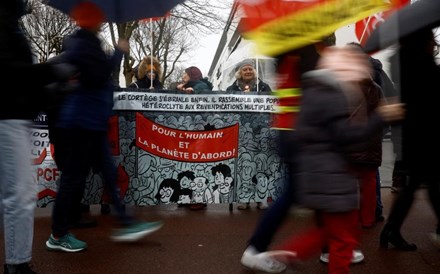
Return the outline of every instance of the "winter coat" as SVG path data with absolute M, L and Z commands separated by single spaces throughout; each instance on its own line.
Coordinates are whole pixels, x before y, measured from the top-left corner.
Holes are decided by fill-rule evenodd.
M 42 109 L 42 105 L 44 102 L 44 86 L 52 82 L 57 80 L 57 72 L 50 64 L 33 64 L 33 60 L 30 46 L 18 24 L 18 20 L 23 11 L 18 9 L 17 3 L 20 1 L 11 1 L 0 2 L 0 79 L 2 90 L 2 97 L 0 105 L 0 119 L 22 119 L 29 120 L 34 119 L 38 111 Z
M 269 85 L 261 80 L 258 80 L 258 91 L 257 88 L 257 84 L 255 83 L 250 89 L 251 92 L 256 92 L 254 91 L 261 92 L 268 92 L 272 91 Z M 228 92 L 235 91 L 244 91 L 244 89 L 240 87 L 239 80 L 235 80 L 233 84 L 228 87 L 227 87 L 226 91 Z
M 203 78 L 202 79 L 195 81 L 188 81 L 184 86 L 184 88 L 192 87 L 194 91 L 193 93 L 196 94 L 198 94 L 204 91 L 211 91 L 213 87 L 212 83 L 207 80 L 208 79 Z
M 108 57 L 101 47 L 101 42 L 95 33 L 84 29 L 80 29 L 66 39 L 63 53 L 65 61 L 74 65 L 79 71 L 77 79 L 79 83 L 78 88 L 67 95 L 60 110 L 58 119 L 55 124 L 58 128 L 76 128 L 99 131 L 107 131 L 108 127 L 108 120 L 112 114 L 113 102 L 113 95 L 114 87 L 112 83 L 111 76 L 113 70 L 120 62 L 122 58 L 122 52 L 116 49 L 112 57 Z
M 371 136 L 368 140 L 352 145 L 347 148 L 347 157 L 353 165 L 357 165 L 375 167 L 380 167 L 382 160 L 382 146 L 383 132 L 382 128 L 378 128 Z M 368 116 L 377 108 L 382 97 L 382 89 L 374 82 L 370 80 L 361 83 L 361 90 L 360 99 L 356 102 L 349 102 L 350 112 L 350 124 L 366 125 L 368 122 Z M 347 91 L 352 93 L 354 91 Z
M 163 90 L 163 84 L 161 83 L 162 69 L 160 63 L 158 59 L 154 57 L 146 56 L 141 62 L 138 67 L 135 68 L 136 81 L 132 83 L 127 87 L 132 88 L 136 88 L 149 89 L 152 85 L 155 90 Z M 151 86 L 151 80 L 147 75 L 152 69 L 156 75 L 155 79 L 153 81 Z
M 349 122 L 348 100 L 340 85 L 335 81 L 335 77 L 328 70 L 318 70 L 305 73 L 302 80 L 303 88 L 303 95 L 301 108 L 297 122 L 296 135 L 299 151 L 297 156 L 298 172 L 294 175 L 298 183 L 299 200 L 302 205 L 309 208 L 329 212 L 345 212 L 359 208 L 359 185 L 356 175 L 351 172 L 350 163 L 346 156 L 346 150 L 348 146 L 366 140 L 378 129 L 382 127 L 383 123 L 382 119 L 374 113 L 370 113 L 368 125 L 355 125 Z
M 402 137 L 401 141 L 402 149 L 402 157 L 405 168 L 418 172 L 421 174 L 433 172 L 437 173 L 438 167 L 438 162 L 431 157 L 437 157 L 440 153 L 440 132 L 436 126 L 440 97 L 439 86 L 440 72 L 440 68 L 435 62 L 434 57 L 430 54 L 423 54 L 423 49 L 411 50 L 403 47 L 391 57 L 391 76 L 395 83 L 400 86 L 401 100 L 405 105 L 406 113 L 402 124 L 401 131 Z

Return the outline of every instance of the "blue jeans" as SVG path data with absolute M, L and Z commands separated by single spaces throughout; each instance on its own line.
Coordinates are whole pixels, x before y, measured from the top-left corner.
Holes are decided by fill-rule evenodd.
M 57 129 L 57 139 L 55 144 L 55 155 L 57 164 L 61 171 L 60 183 L 57 194 L 52 215 L 52 231 L 54 235 L 60 237 L 65 235 L 73 223 L 78 211 L 79 200 L 83 193 L 85 186 L 86 178 L 92 168 L 98 169 L 103 173 L 104 182 L 110 191 L 113 204 L 115 208 L 121 224 L 126 225 L 132 222 L 132 218 L 126 215 L 121 203 L 119 196 L 119 192 L 116 185 L 117 171 L 112 159 L 107 134 L 107 132 L 95 131 L 80 129 Z
M 4 232 L 5 260 L 5 264 L 19 264 L 31 261 L 32 253 L 33 236 L 34 226 L 34 214 L 36 205 L 37 189 L 37 185 L 33 178 L 31 162 L 31 158 L 30 121 L 20 120 L 0 120 L 0 202 Z

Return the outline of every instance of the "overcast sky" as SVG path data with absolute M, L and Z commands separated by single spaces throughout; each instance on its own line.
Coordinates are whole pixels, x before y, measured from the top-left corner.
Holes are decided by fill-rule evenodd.
M 190 57 L 188 58 L 189 62 L 188 66 L 194 65 L 198 67 L 202 72 L 203 76 L 207 76 L 210 67 L 219 43 L 223 30 L 222 29 L 213 34 L 209 35 L 205 37 L 200 40 L 200 46 L 194 48 L 189 54 Z M 228 18 L 230 10 L 224 10 L 224 17 Z M 221 0 L 224 4 L 231 3 L 235 0 Z M 215 3 L 220 0 L 210 0 Z

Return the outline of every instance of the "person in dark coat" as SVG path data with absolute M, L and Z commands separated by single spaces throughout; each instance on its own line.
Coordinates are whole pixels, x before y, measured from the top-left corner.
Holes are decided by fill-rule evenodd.
M 369 58 L 374 70 L 373 79 L 374 82 L 381 87 L 382 93 L 383 98 L 388 101 L 396 101 L 397 95 L 398 95 L 393 82 L 391 80 L 387 74 L 383 69 L 382 62 L 378 59 L 374 58 L 370 56 Z M 397 138 L 399 130 L 398 125 L 390 125 L 389 127 L 385 127 L 383 132 L 385 136 L 391 130 L 391 138 L 393 145 L 393 150 L 396 156 L 393 169 L 393 187 L 398 187 L 400 181 L 398 179 L 403 177 L 399 176 L 401 173 L 399 162 L 400 157 L 399 139 Z M 376 197 L 376 222 L 380 222 L 384 221 L 383 210 L 383 206 L 381 196 L 381 180 L 379 171 L 379 167 L 377 170 Z
M 235 76 L 236 80 L 225 90 L 228 92 L 234 91 L 253 92 L 268 92 L 272 91 L 269 85 L 258 78 L 257 72 L 255 68 L 255 62 L 251 59 L 247 59 L 237 64 L 235 71 L 236 71 Z
M 383 129 L 378 129 L 375 134 L 365 142 L 355 145 L 352 149 L 348 156 L 351 160 L 352 166 L 359 174 L 361 194 L 360 217 L 361 226 L 364 228 L 372 228 L 376 223 L 377 206 L 381 206 L 380 185 L 380 178 L 377 177 L 382 160 L 382 149 Z M 383 78 L 386 74 L 382 71 L 382 65 L 380 61 L 369 56 L 368 58 L 373 70 L 370 78 L 364 81 L 360 84 L 365 100 L 358 105 L 351 106 L 353 110 L 351 117 L 351 121 L 355 123 L 367 123 L 369 114 L 375 110 L 384 96 L 384 93 L 381 84 L 385 86 Z M 363 48 L 358 44 L 349 42 L 348 46 L 351 46 L 363 53 Z M 379 189 L 379 195 L 377 192 Z
M 194 66 L 190 66 L 184 70 L 184 72 L 182 76 L 182 83 L 178 85 L 177 84 L 177 89 L 184 92 L 184 93 L 191 94 L 198 94 L 204 91 L 210 91 L 214 88 L 213 87 L 212 83 L 210 82 L 205 78 L 204 78 L 200 69 Z
M 295 157 L 296 153 L 296 143 L 291 141 L 291 136 L 295 134 L 297 116 L 300 108 L 301 88 L 300 78 L 303 73 L 315 69 L 323 48 L 335 45 L 335 36 L 331 35 L 316 43 L 277 56 L 277 75 L 280 76 L 274 93 L 279 100 L 278 106 L 281 108 L 274 117 L 271 122 L 272 129 L 278 133 L 277 139 L 278 151 L 281 160 L 288 170 L 288 176 L 286 176 L 282 193 L 269 207 L 267 211 L 262 215 L 249 240 L 240 260 L 243 265 L 254 270 L 275 273 L 281 272 L 286 268 L 285 264 L 269 258 L 265 260 L 260 260 L 260 254 L 267 250 L 276 232 L 287 218 L 288 218 L 291 206 L 297 203 L 296 187 L 296 183 L 290 175 L 295 173 L 296 165 Z
M 440 100 L 440 95 L 438 91 L 440 75 L 440 67 L 435 63 L 434 48 L 437 47 L 432 29 L 423 29 L 400 40 L 400 49 L 390 58 L 391 68 L 391 77 L 401 93 L 401 100 L 406 106 L 407 114 L 401 125 L 402 159 L 403 169 L 407 172 L 406 183 L 402 187 L 391 208 L 388 218 L 380 236 L 380 246 L 385 248 L 390 244 L 399 250 L 412 251 L 417 249 L 416 245 L 406 241 L 401 234 L 401 228 L 411 208 L 415 193 L 422 183 L 426 184 L 430 201 L 437 219 L 437 227 L 432 236 L 436 243 L 440 245 L 440 177 L 438 173 L 438 162 L 432 159 L 440 154 L 440 133 L 433 123 L 438 115 L 437 111 Z
M 25 2 L 20 0 L 0 1 L 0 78 L 2 86 L 2 96 L 0 114 L 0 199 L 2 206 L 1 217 L 4 236 L 4 250 L 5 258 L 4 273 L 8 274 L 21 273 L 36 273 L 29 266 L 32 256 L 34 224 L 34 214 L 36 205 L 37 189 L 31 164 L 31 153 L 30 127 L 37 114 L 46 98 L 44 96 L 44 86 L 62 80 L 67 80 L 73 72 L 64 65 L 42 64 L 33 64 L 33 58 L 30 46 L 19 24 L 19 20 L 26 12 Z
M 359 186 L 356 174 L 351 170 L 350 161 L 347 157 L 351 145 L 368 140 L 377 130 L 382 128 L 385 122 L 402 118 L 403 110 L 401 105 L 382 106 L 378 108 L 368 116 L 368 124 L 355 124 L 349 121 L 351 112 L 349 106 L 350 101 L 362 100 L 363 95 L 359 84 L 371 76 L 371 65 L 365 55 L 349 46 L 341 48 L 332 47 L 325 49 L 317 67 L 322 69 L 306 73 L 303 77 L 303 96 L 301 108 L 298 119 L 295 140 L 298 144 L 299 148 L 297 173 L 293 175 L 298 183 L 299 200 L 302 206 L 315 210 L 317 217 L 317 227 L 303 234 L 288 240 L 274 250 L 262 253 L 261 257 L 270 256 L 284 262 L 290 262 L 294 260 L 310 258 L 314 253 L 318 254 L 324 246 L 328 246 L 330 255 L 328 269 L 328 273 L 349 273 L 353 250 L 358 245 L 359 223 Z
M 65 97 L 55 124 L 57 133 L 56 150 L 57 164 L 60 168 L 61 172 L 60 182 L 52 214 L 52 232 L 45 244 L 48 249 L 70 252 L 77 252 L 86 249 L 88 245 L 69 232 L 72 224 L 75 210 L 79 203 L 79 198 L 83 193 L 87 176 L 92 168 L 99 167 L 103 174 L 105 184 L 108 186 L 121 228 L 115 231 L 111 238 L 116 241 L 134 241 L 158 229 L 163 225 L 159 222 L 153 222 L 149 223 L 135 220 L 132 216 L 126 214 L 121 203 L 116 185 L 117 171 L 111 155 L 108 137 L 108 121 L 113 112 L 113 94 L 114 88 L 111 78 L 113 69 L 120 63 L 123 53 L 129 50 L 128 41 L 120 40 L 112 56 L 107 56 L 101 46 L 101 42 L 97 35 L 105 18 L 104 14 L 98 6 L 91 2 L 79 2 L 72 10 L 70 14 L 80 28 L 67 38 L 63 48 L 64 61 L 75 66 L 78 71 L 77 88 Z
M 136 81 L 130 84 L 127 88 L 138 88 L 156 90 L 162 90 L 163 86 L 161 82 L 162 71 L 159 60 L 154 57 L 146 56 L 141 62 L 137 68 L 135 74 Z

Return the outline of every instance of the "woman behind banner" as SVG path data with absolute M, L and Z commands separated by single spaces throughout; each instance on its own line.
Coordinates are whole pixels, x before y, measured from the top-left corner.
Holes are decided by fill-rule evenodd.
M 236 80 L 225 90 L 228 92 L 234 91 L 251 92 L 268 92 L 272 91 L 269 85 L 258 78 L 257 72 L 255 68 L 255 61 L 251 59 L 247 59 L 237 64 L 235 71 L 236 71 L 235 76 Z

